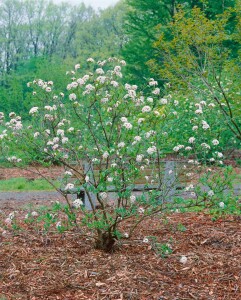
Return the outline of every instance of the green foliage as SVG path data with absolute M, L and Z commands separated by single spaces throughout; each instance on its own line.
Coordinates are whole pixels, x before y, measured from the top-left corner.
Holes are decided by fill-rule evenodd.
M 44 191 L 42 190 L 47 191 L 53 190 L 53 188 L 46 180 L 42 179 L 30 180 L 23 178 L 11 178 L 13 179 L 5 180 L 0 180 L 0 191 L 4 192 L 7 191 Z
M 42 0 L 34 1 L 5 0 L 0 3 L 0 15 L 1 19 L 0 32 L 0 49 L 2 53 L 0 61 L 0 72 L 1 76 L 0 85 L 0 110 L 6 112 L 14 111 L 21 114 L 22 118 L 27 118 L 27 113 L 30 107 L 34 105 L 38 105 L 38 101 L 32 97 L 26 85 L 30 78 L 43 79 L 47 81 L 51 78 L 55 83 L 55 87 L 61 87 L 66 84 L 66 77 L 65 72 L 76 60 L 84 61 L 91 56 L 101 58 L 118 55 L 125 41 L 125 36 L 122 29 L 123 17 L 125 10 L 125 5 L 120 3 L 114 7 L 96 13 L 91 7 L 87 7 L 83 4 L 73 6 L 68 3 L 58 5 L 51 2 Z M 81 68 L 85 69 L 88 65 L 84 64 Z
M 167 243 L 162 243 L 158 242 L 156 237 L 154 236 L 149 236 L 148 238 L 150 242 L 152 248 L 155 253 L 163 258 L 167 258 L 173 252 L 171 244 L 172 243 L 172 239 Z
M 193 8 L 191 11 L 181 10 L 174 16 L 174 21 L 168 25 L 168 32 L 171 32 L 171 36 L 161 32 L 158 40 L 155 44 L 157 50 L 162 61 L 162 65 L 158 64 L 158 59 L 149 62 L 152 67 L 159 71 L 161 78 L 171 84 L 171 88 L 181 94 L 192 99 L 192 103 L 197 104 L 204 100 L 207 104 L 213 101 L 218 108 L 220 116 L 219 120 L 229 131 L 233 137 L 240 140 L 241 138 L 240 110 L 239 77 L 233 73 L 238 74 L 240 65 L 239 58 L 233 58 L 231 51 L 227 45 L 229 41 L 232 41 L 234 36 L 229 33 L 227 29 L 230 19 L 232 15 L 230 11 L 226 11 L 221 15 L 217 16 L 214 20 L 209 20 L 204 13 L 198 8 Z M 221 125 L 220 132 L 224 131 Z
M 158 70 L 154 68 L 151 68 L 148 62 L 154 60 L 158 56 L 158 59 L 154 62 L 158 67 L 162 67 L 163 60 L 158 54 L 158 51 L 155 46 L 155 42 L 159 39 L 156 33 L 157 28 L 161 28 L 162 33 L 165 33 L 168 39 L 171 39 L 171 33 L 168 27 L 169 22 L 174 21 L 181 8 L 188 12 L 194 7 L 198 7 L 208 19 L 214 19 L 218 14 L 222 13 L 230 7 L 234 7 L 234 1 L 222 1 L 184 0 L 177 0 L 151 1 L 141 0 L 137 1 L 131 0 L 127 0 L 127 2 L 129 9 L 126 15 L 126 21 L 125 28 L 128 39 L 123 51 L 124 57 L 129 64 L 128 71 L 135 77 L 131 78 L 135 80 L 139 83 L 142 83 L 147 78 L 153 77 L 159 80 Z

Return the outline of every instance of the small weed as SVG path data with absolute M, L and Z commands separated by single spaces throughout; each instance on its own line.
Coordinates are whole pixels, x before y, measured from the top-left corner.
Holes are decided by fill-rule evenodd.
M 171 247 L 171 241 L 170 239 L 169 243 L 161 243 L 157 242 L 157 238 L 153 236 L 149 237 L 148 237 L 151 243 L 152 248 L 156 254 L 162 256 L 160 257 L 165 258 L 173 252 L 172 248 Z
M 175 228 L 179 231 L 184 232 L 188 229 L 181 223 L 178 223 L 177 227 Z

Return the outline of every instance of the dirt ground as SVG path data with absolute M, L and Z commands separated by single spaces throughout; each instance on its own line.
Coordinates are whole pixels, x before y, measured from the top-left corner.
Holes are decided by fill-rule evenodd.
M 47 177 L 54 179 L 61 175 L 63 171 L 62 167 L 55 166 L 51 166 L 51 168 L 41 167 L 36 167 L 28 167 L 29 171 L 27 170 L 16 168 L 0 168 L 0 180 L 6 180 L 12 178 L 22 177 L 26 178 L 30 180 L 41 178 L 41 176 L 36 173 L 37 170 L 42 174 Z
M 0 299 L 67 299 L 72 300 L 91 299 L 128 299 L 183 300 L 191 299 L 224 300 L 241 299 L 241 220 L 239 216 L 212 221 L 211 216 L 199 213 L 192 213 L 180 214 L 174 213 L 163 220 L 161 215 L 146 221 L 140 226 L 131 240 L 127 240 L 117 243 L 116 251 L 111 254 L 95 250 L 91 240 L 85 237 L 81 237 L 77 232 L 73 231 L 58 235 L 54 229 L 46 235 L 37 231 L 34 226 L 28 226 L 25 231 L 15 231 L 1 227 L 0 244 Z M 17 207 L 9 207 L 2 211 L 2 217 Z M 21 208 L 18 212 L 18 217 L 21 221 L 25 213 Z M 184 255 L 186 258 L 186 262 L 179 261 Z M 121 230 L 126 230 L 130 224 L 126 224 Z M 142 241 L 147 237 L 149 241 L 147 244 Z M 155 237 L 157 245 L 151 237 Z

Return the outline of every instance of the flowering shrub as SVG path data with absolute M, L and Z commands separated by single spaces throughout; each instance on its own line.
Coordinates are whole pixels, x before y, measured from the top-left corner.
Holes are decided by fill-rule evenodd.
M 7 160 L 21 168 L 34 161 L 49 165 L 57 163 L 65 167 L 62 183 L 58 185 L 54 182 L 50 182 L 65 198 L 69 206 L 66 212 L 72 224 L 86 226 L 91 230 L 96 241 L 96 247 L 108 251 L 112 250 L 116 240 L 122 237 L 128 238 L 139 223 L 145 218 L 159 212 L 184 208 L 191 205 L 189 201 L 180 201 L 180 197 L 175 199 L 176 190 L 170 194 L 179 177 L 179 169 L 164 171 L 162 159 L 166 154 L 168 148 L 173 148 L 174 152 L 191 151 L 199 136 L 190 136 L 186 146 L 178 144 L 170 146 L 173 142 L 169 137 L 176 127 L 169 126 L 178 120 L 178 114 L 173 108 L 179 103 L 169 95 L 162 99 L 157 83 L 154 79 L 150 79 L 144 94 L 137 86 L 123 83 L 122 69 L 125 65 L 125 61 L 112 58 L 105 61 L 95 62 L 91 57 L 88 61 L 91 70 L 85 74 L 81 74 L 80 64 L 76 65 L 74 70 L 68 72 L 71 81 L 63 92 L 56 91 L 52 81 L 46 82 L 40 79 L 35 80 L 27 85 L 33 89 L 33 95 L 42 100 L 42 104 L 31 108 L 29 112 L 31 119 L 31 125 L 24 121 L 12 111 L 9 115 L 9 120 L 4 121 L 4 115 L 0 113 L 0 117 L 6 128 L 1 134 L 2 148 Z M 84 189 L 91 207 L 91 211 L 86 210 L 81 199 L 75 199 L 72 204 L 67 196 L 68 192 L 80 187 Z M 134 224 L 129 233 L 122 233 L 120 229 L 120 223 L 133 218 Z M 8 146 L 14 144 L 15 148 L 22 153 L 21 157 L 8 156 Z M 75 217 L 75 209 L 82 209 L 82 217 L 79 224 Z M 200 123 L 204 131 L 208 131 L 210 125 L 203 119 Z M 211 145 L 204 142 L 200 145 L 205 151 L 210 150 Z M 200 164 L 197 160 L 193 160 L 194 169 L 200 170 Z M 220 143 L 214 136 L 211 144 L 214 148 Z M 205 199 L 201 198 L 196 204 L 206 204 Z M 190 170 L 183 166 L 184 172 L 191 175 Z M 60 232 L 63 227 L 60 222 L 56 226 Z M 136 184 L 139 183 L 139 192 L 135 193 Z M 210 201 L 216 197 L 209 196 Z M 202 105 L 196 109 L 202 110 Z M 51 224 L 52 217 L 48 219 Z M 196 120 L 194 126 L 198 126 Z

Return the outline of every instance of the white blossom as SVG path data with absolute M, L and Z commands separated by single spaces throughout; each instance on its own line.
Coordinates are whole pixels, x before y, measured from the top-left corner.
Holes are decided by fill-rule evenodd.
M 208 193 L 209 198 L 210 197 L 214 196 L 214 194 L 213 190 L 210 190 Z
M 101 199 L 105 200 L 105 198 L 106 200 L 108 196 L 106 192 L 101 192 L 100 195 Z
M 143 240 L 143 243 L 149 243 L 149 239 L 145 237 Z
M 138 124 L 140 124 L 146 120 L 143 118 L 139 118 L 138 120 Z
M 29 112 L 30 115 L 33 115 L 37 113 L 39 108 L 37 107 L 32 107 Z
M 69 95 L 69 99 L 72 100 L 76 100 L 77 98 L 76 94 L 74 93 L 72 93 Z
M 147 150 L 147 153 L 151 155 L 151 154 L 155 153 L 157 149 L 156 148 L 155 146 L 151 146 L 153 147 L 149 147 Z
M 220 202 L 219 205 L 219 207 L 223 209 L 225 207 L 225 203 L 224 202 Z
M 60 129 L 57 130 L 57 135 L 64 136 L 64 130 Z
M 121 117 L 120 121 L 121 120 L 123 122 L 127 122 L 129 120 L 125 117 Z
M 139 206 L 138 211 L 140 214 L 144 214 L 145 210 L 143 207 L 140 207 Z
M 11 225 L 12 221 L 12 219 L 8 217 L 8 218 L 5 219 L 5 223 L 8 225 Z
M 210 103 L 209 105 L 208 103 L 208 107 L 212 108 L 216 106 L 215 105 L 214 103 Z
M 157 83 L 159 82 L 155 81 L 152 77 L 149 82 L 149 86 L 155 86 L 159 84 Z
M 62 140 L 62 144 L 64 144 L 68 142 L 68 137 L 63 137 Z
M 210 127 L 206 121 L 202 121 L 202 128 L 205 130 L 209 129 Z
M 97 74 L 102 75 L 105 73 L 103 69 L 101 68 L 97 68 L 95 71 Z
M 74 208 L 75 207 L 76 208 L 80 208 L 83 204 L 82 200 L 80 199 L 75 199 L 72 204 Z
M 70 190 L 74 188 L 74 184 L 70 183 L 69 183 L 65 186 L 65 190 Z
M 153 103 L 153 98 L 152 97 L 148 97 L 147 100 L 147 102 L 152 103 Z
M 112 81 L 110 82 L 113 87 L 118 87 L 119 85 L 119 83 L 115 81 Z
M 155 95 L 159 95 L 160 93 L 160 89 L 158 88 L 155 89 L 151 92 Z
M 133 195 L 131 195 L 130 198 L 130 202 L 133 203 L 136 201 L 136 197 Z
M 224 155 L 220 152 L 216 152 L 216 153 L 218 157 L 218 158 L 222 158 L 223 156 Z
M 218 146 L 219 142 L 217 139 L 213 139 L 215 140 L 212 140 L 212 144 L 216 146 L 217 144 Z
M 94 59 L 90 57 L 90 58 L 87 59 L 87 62 L 94 63 L 96 61 Z
M 61 227 L 62 225 L 61 226 L 61 221 L 59 221 L 56 223 L 56 227 L 57 229 Z
M 151 111 L 151 107 L 149 106 L 144 106 L 142 109 L 143 114 L 144 113 L 149 112 Z
M 107 151 L 105 151 L 102 156 L 104 159 L 108 158 L 109 154 Z
M 179 146 L 175 146 L 173 149 L 174 152 L 178 152 L 180 149 L 180 147 Z
M 136 156 L 136 160 L 137 162 L 141 162 L 143 160 L 143 156 L 144 155 L 140 154 Z
M 65 174 L 67 176 L 72 176 L 73 175 L 71 171 L 65 171 L 64 175 Z
M 206 143 L 202 143 L 201 146 L 206 149 L 210 149 L 211 147 Z
M 131 123 L 127 122 L 126 121 L 123 125 L 123 127 L 124 127 L 129 130 L 133 128 L 131 127 L 133 127 Z
M 162 98 L 161 100 L 160 98 L 160 103 L 164 105 L 168 103 L 168 100 L 164 98 Z
M 32 217 L 38 217 L 39 214 L 37 213 L 39 212 L 33 211 L 31 214 Z
M 141 137 L 139 136 L 135 136 L 134 139 L 136 142 L 140 142 L 141 141 Z
M 58 149 L 59 145 L 57 144 L 56 144 L 52 146 L 52 148 L 54 151 Z
M 180 261 L 179 259 L 180 263 L 185 264 L 187 263 L 188 259 L 186 256 L 181 256 Z
M 122 148 L 126 145 L 125 144 L 124 142 L 120 142 L 119 144 L 118 142 L 118 148 Z
M 195 141 L 195 137 L 190 137 L 188 141 L 190 143 L 194 143 Z
M 119 73 L 121 71 L 121 67 L 119 66 L 115 66 L 114 68 L 114 72 Z

